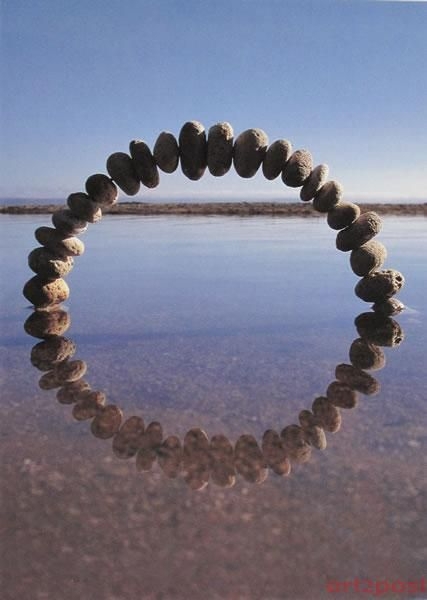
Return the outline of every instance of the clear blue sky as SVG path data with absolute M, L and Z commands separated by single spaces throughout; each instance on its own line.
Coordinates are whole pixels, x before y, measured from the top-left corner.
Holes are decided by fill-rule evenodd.
M 105 170 L 105 160 L 112 151 L 127 151 L 130 139 L 142 138 L 152 145 L 162 129 L 177 133 L 186 120 L 199 119 L 207 129 L 217 121 L 228 120 L 237 134 L 250 127 L 261 127 L 272 140 L 281 137 L 291 140 L 295 148 L 309 148 L 316 163 L 328 162 L 331 176 L 343 183 L 348 198 L 427 199 L 427 2 L 240 0 L 2 0 L 1 73 L 1 197 L 66 197 L 69 193 L 81 190 L 88 174 Z M 260 175 L 246 181 L 231 173 L 218 180 L 207 174 L 200 182 L 190 182 L 180 173 L 161 176 L 160 187 L 136 197 L 152 200 L 168 197 L 218 195 L 249 199 L 296 195 L 279 181 L 267 182 Z

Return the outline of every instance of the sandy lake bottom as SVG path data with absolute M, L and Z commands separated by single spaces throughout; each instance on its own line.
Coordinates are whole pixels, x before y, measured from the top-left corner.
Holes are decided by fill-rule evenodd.
M 326 450 L 313 450 L 309 462 L 292 465 L 291 473 L 283 478 L 271 472 L 257 484 L 237 472 L 231 487 L 221 487 L 208 472 L 197 474 L 208 482 L 201 491 L 184 473 L 169 478 L 155 458 L 150 469 L 137 469 L 135 457 L 124 460 L 113 452 L 111 439 L 99 439 L 92 435 L 89 421 L 76 422 L 70 405 L 59 404 L 55 390 L 39 389 L 40 371 L 30 363 L 31 347 L 41 341 L 26 334 L 23 325 L 32 312 L 20 291 L 31 275 L 26 256 L 35 245 L 34 228 L 49 224 L 49 215 L 1 217 L 1 307 L 0 331 L 2 470 L 2 599 L 11 600 L 243 599 L 248 600 L 355 598 L 374 596 L 375 585 L 382 581 L 383 598 L 405 598 L 396 581 L 420 586 L 409 597 L 427 598 L 421 578 L 427 571 L 425 447 L 426 443 L 426 219 L 421 217 L 385 217 L 379 238 L 389 250 L 385 267 L 399 269 L 407 280 L 399 297 L 409 308 L 396 318 L 405 336 L 399 346 L 383 348 L 387 362 L 382 370 L 370 372 L 381 385 L 377 395 L 360 395 L 355 409 L 341 409 L 342 423 L 338 432 L 326 434 Z M 233 444 L 244 434 L 252 435 L 260 445 L 265 430 L 291 426 L 335 378 L 336 365 L 349 362 L 349 347 L 358 336 L 354 318 L 371 308 L 353 294 L 356 277 L 350 270 L 348 254 L 335 250 L 335 233 L 320 219 L 266 217 L 108 216 L 82 236 L 87 249 L 67 279 L 72 293 L 65 306 L 72 324 L 64 335 L 76 344 L 75 358 L 87 362 L 86 380 L 123 411 L 124 419 L 134 416 L 162 424 L 163 439 L 173 435 L 182 441 L 189 430 L 199 428 L 211 437 L 221 433 Z M 372 592 L 361 590 L 372 582 Z

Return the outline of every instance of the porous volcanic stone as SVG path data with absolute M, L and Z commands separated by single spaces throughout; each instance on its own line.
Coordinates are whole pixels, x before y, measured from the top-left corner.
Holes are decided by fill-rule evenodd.
M 141 447 L 141 442 L 145 429 L 143 418 L 136 416 L 132 416 L 123 423 L 119 431 L 115 434 L 112 447 L 114 454 L 120 458 L 126 459 L 134 456 Z
M 86 361 L 80 360 L 63 361 L 54 368 L 55 375 L 57 379 L 62 385 L 76 381 L 82 378 L 85 374 L 87 370 L 87 366 Z
M 65 281 L 61 278 L 51 281 L 47 281 L 39 276 L 37 275 L 26 283 L 23 290 L 23 294 L 27 300 L 35 306 L 35 308 L 40 309 L 51 307 L 61 303 L 69 297 L 69 288 Z
M 231 488 L 236 482 L 234 463 L 234 453 L 233 446 L 226 436 L 220 434 L 213 436 L 210 442 L 210 472 L 211 480 L 217 485 L 224 488 Z
M 161 132 L 155 143 L 153 151 L 153 155 L 157 165 L 161 170 L 167 173 L 172 173 L 177 169 L 179 161 L 179 148 L 177 140 L 173 134 L 169 132 Z
M 226 122 L 222 122 L 211 126 L 208 133 L 207 150 L 207 165 L 210 172 L 213 176 L 223 176 L 228 172 L 232 165 L 234 132 L 232 126 Z
M 79 256 L 83 254 L 84 250 L 84 243 L 76 237 L 72 236 L 70 237 L 66 237 L 60 232 L 54 228 L 42 226 L 35 230 L 35 237 L 38 242 L 56 254 L 63 256 Z
M 102 211 L 100 206 L 93 201 L 89 195 L 82 192 L 70 194 L 67 199 L 67 204 L 73 215 L 80 219 L 84 220 L 91 223 L 97 223 L 102 217 Z
M 306 202 L 312 200 L 316 194 L 324 184 L 326 182 L 329 172 L 329 168 L 327 164 L 322 164 L 317 166 L 313 169 L 308 177 L 305 181 L 301 189 L 300 194 L 300 199 Z
M 373 271 L 379 269 L 383 264 L 387 256 L 387 250 L 383 244 L 374 240 L 372 240 L 355 249 L 351 252 L 350 259 L 350 264 L 353 271 L 356 275 L 363 276 L 367 275 Z
M 379 314 L 387 317 L 396 315 L 403 311 L 406 306 L 396 298 L 389 298 L 389 299 L 382 301 L 375 302 L 372 307 L 375 312 Z
M 340 202 L 327 213 L 327 222 L 330 227 L 335 230 L 343 229 L 350 226 L 360 215 L 360 209 L 358 205 L 348 202 Z
M 277 432 L 273 430 L 266 430 L 262 439 L 262 450 L 265 461 L 271 470 L 278 475 L 284 476 L 289 475 L 291 469 L 291 465 L 285 451 L 283 440 Z
M 358 248 L 370 240 L 380 232 L 382 225 L 380 217 L 374 211 L 370 211 L 360 215 L 350 226 L 342 230 L 337 234 L 336 243 L 337 250 L 348 251 Z
M 342 420 L 340 412 L 337 406 L 332 403 L 331 400 L 325 397 L 317 397 L 312 404 L 312 411 L 319 424 L 327 431 L 332 432 L 336 432 L 340 429 Z
M 342 363 L 336 366 L 335 373 L 336 379 L 348 385 L 350 388 L 366 395 L 372 395 L 378 393 L 380 386 L 379 382 L 373 377 L 364 371 L 352 365 Z
M 112 437 L 119 430 L 123 415 L 121 409 L 114 405 L 106 405 L 100 409 L 91 424 L 91 431 L 94 436 L 103 439 L 107 439 Z
M 361 338 L 373 344 L 380 346 L 394 347 L 400 345 L 404 338 L 404 333 L 398 322 L 389 317 L 385 317 L 376 313 L 366 312 L 357 316 L 355 320 L 355 326 Z
M 121 152 L 117 152 L 110 155 L 107 160 L 106 165 L 107 170 L 110 176 L 113 180 L 122 190 L 126 195 L 131 196 L 137 194 L 140 188 L 140 181 L 135 171 L 134 164 L 131 158 L 128 154 Z
M 267 477 L 268 473 L 267 464 L 260 448 L 256 440 L 252 435 L 244 434 L 239 437 L 235 445 L 234 454 L 234 462 L 236 470 L 247 482 L 261 484 Z
M 385 365 L 386 361 L 384 353 L 380 347 L 361 338 L 358 338 L 352 342 L 349 351 L 349 357 L 352 364 L 359 369 L 374 370 L 382 369 Z
M 315 195 L 313 201 L 313 207 L 316 211 L 324 213 L 329 211 L 333 209 L 338 203 L 342 197 L 343 189 L 340 183 L 332 180 L 325 183 Z
M 31 363 L 37 368 L 42 371 L 52 370 L 57 364 L 66 360 L 72 357 L 76 350 L 76 346 L 72 341 L 60 336 L 56 335 L 35 345 L 31 351 Z
M 305 436 L 305 432 L 299 425 L 293 424 L 283 429 L 280 435 L 282 439 L 284 448 L 290 459 L 298 463 L 303 463 L 309 461 L 311 454 L 311 447 L 308 443 Z
M 159 174 L 155 159 L 148 145 L 143 140 L 134 140 L 130 142 L 130 154 L 133 162 L 135 173 L 145 187 L 154 188 L 158 186 L 159 182 Z
M 392 269 L 380 271 L 375 271 L 364 277 L 358 282 L 355 288 L 355 292 L 358 297 L 367 302 L 377 302 L 385 300 L 396 294 L 404 285 L 404 276 L 399 272 Z
M 290 142 L 283 139 L 279 139 L 272 143 L 268 148 L 262 164 L 263 175 L 269 180 L 274 180 L 281 174 L 292 152 L 292 146 Z
M 288 187 L 299 187 L 303 185 L 310 175 L 313 167 L 313 162 L 311 154 L 309 151 L 302 149 L 294 152 L 286 164 L 282 174 L 282 180 Z
M 185 176 L 194 181 L 199 180 L 203 175 L 205 171 L 207 163 L 207 145 L 205 129 L 203 125 L 196 121 L 191 121 L 185 123 L 181 129 L 179 136 L 179 148 L 181 168 Z
M 90 390 L 90 386 L 85 380 L 81 379 L 70 383 L 67 383 L 60 388 L 57 393 L 56 397 L 59 403 L 64 404 L 71 404 L 77 401 L 81 392 Z
M 24 330 L 30 335 L 37 338 L 44 339 L 63 335 L 68 329 L 71 323 L 71 319 L 69 313 L 61 309 L 57 309 L 55 310 L 42 310 L 33 312 L 26 320 L 24 324 Z
M 105 174 L 93 174 L 86 180 L 85 187 L 87 193 L 95 203 L 100 205 L 102 209 L 113 206 L 117 202 L 118 194 L 118 189 L 114 182 Z
M 70 209 L 59 209 L 52 214 L 52 222 L 55 228 L 65 237 L 81 234 L 87 230 L 88 225 L 86 221 L 77 217 L 72 213 Z
M 176 478 L 179 474 L 181 470 L 183 458 L 183 453 L 181 443 L 177 436 L 168 436 L 162 443 L 157 452 L 159 464 L 165 475 L 170 478 Z
M 70 272 L 73 267 L 74 262 L 72 257 L 65 257 L 60 255 L 56 255 L 45 247 L 38 247 L 31 251 L 28 257 L 28 265 L 35 273 L 46 279 L 55 279 L 66 276 Z
M 350 409 L 355 407 L 357 403 L 357 392 L 346 384 L 339 381 L 333 381 L 328 387 L 326 393 L 327 398 L 336 406 L 342 408 Z
M 235 140 L 233 151 L 233 161 L 235 169 L 239 176 L 246 178 L 250 178 L 254 176 L 258 170 L 266 154 L 268 145 L 268 138 L 265 132 L 260 129 L 254 128 L 243 131 Z

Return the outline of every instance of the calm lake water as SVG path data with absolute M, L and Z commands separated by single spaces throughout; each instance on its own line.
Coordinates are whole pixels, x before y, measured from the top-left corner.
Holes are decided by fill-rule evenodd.
M 400 269 L 407 281 L 399 297 L 409 308 L 395 319 L 404 332 L 404 341 L 394 347 L 385 347 L 386 367 L 371 372 L 381 387 L 376 395 L 360 395 L 355 409 L 341 409 L 342 423 L 338 432 L 326 434 L 327 449 L 313 451 L 308 463 L 293 464 L 290 475 L 281 477 L 262 468 L 254 475 L 254 448 L 244 455 L 250 472 L 238 468 L 222 487 L 198 454 L 197 473 L 168 477 L 156 454 L 143 460 L 118 458 L 110 439 L 100 440 L 91 433 L 90 421 L 75 421 L 72 406 L 58 403 L 55 389 L 41 390 L 38 382 L 43 373 L 30 363 L 31 348 L 41 341 L 24 333 L 24 323 L 32 312 L 21 292 L 24 282 L 31 277 L 26 256 L 35 245 L 34 228 L 49 224 L 49 216 L 1 216 L 1 317 L 3 534 L 1 543 L 5 598 L 74 600 L 81 599 L 307 599 L 367 597 L 360 587 L 381 583 L 385 598 L 403 597 L 394 581 L 418 582 L 414 598 L 427 598 L 421 579 L 427 568 L 425 451 L 426 381 L 426 222 L 424 218 L 386 217 L 379 239 L 389 249 L 386 267 Z M 220 433 L 234 445 L 243 434 L 252 435 L 260 445 L 264 431 L 298 423 L 298 414 L 325 393 L 339 363 L 349 363 L 349 347 L 359 335 L 353 321 L 370 307 L 353 294 L 357 279 L 349 268 L 349 255 L 335 250 L 335 234 L 321 218 L 221 217 L 106 217 L 82 236 L 87 249 L 67 279 L 72 293 L 64 307 L 72 323 L 64 335 L 76 344 L 75 358 L 87 363 L 86 381 L 124 412 L 124 420 L 134 415 L 162 425 L 163 439 L 175 435 L 182 443 L 189 429 L 202 429 L 209 438 Z

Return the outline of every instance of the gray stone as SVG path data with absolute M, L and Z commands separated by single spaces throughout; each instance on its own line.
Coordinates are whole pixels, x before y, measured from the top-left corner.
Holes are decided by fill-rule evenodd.
M 349 409 L 354 408 L 357 404 L 357 392 L 346 384 L 339 381 L 333 381 L 328 387 L 326 393 L 327 398 L 336 406 L 342 408 Z
M 48 281 L 40 276 L 36 275 L 25 284 L 23 291 L 25 298 L 38 309 L 42 309 L 52 307 L 66 300 L 69 296 L 69 288 L 65 281 L 61 277 L 52 281 Z
M 361 338 L 368 342 L 379 346 L 394 347 L 400 345 L 404 338 L 404 333 L 398 322 L 389 317 L 385 317 L 376 313 L 370 312 L 366 312 L 357 316 L 355 320 L 356 329 Z
M 292 145 L 288 140 L 280 139 L 272 143 L 268 148 L 262 164 L 263 173 L 266 179 L 273 180 L 277 178 L 282 172 L 292 152 Z
M 86 231 L 88 226 L 86 221 L 77 217 L 72 213 L 70 209 L 59 209 L 52 214 L 52 222 L 55 228 L 65 237 L 77 235 L 82 233 Z
M 210 173 L 214 176 L 223 176 L 228 172 L 232 165 L 233 151 L 233 144 L 234 134 L 232 126 L 226 122 L 216 124 L 209 129 L 207 145 L 207 165 Z
M 378 269 L 383 265 L 387 255 L 387 250 L 383 244 L 375 240 L 371 240 L 352 251 L 350 257 L 350 264 L 352 269 L 355 274 L 362 277 Z
M 280 435 L 282 439 L 284 448 L 287 454 L 292 461 L 299 463 L 307 462 L 311 456 L 311 445 L 307 442 L 304 429 L 296 424 L 292 424 L 283 429 Z
M 133 163 L 135 172 L 143 185 L 149 188 L 154 188 L 158 186 L 159 182 L 159 174 L 155 159 L 148 145 L 143 140 L 134 140 L 130 142 L 130 153 Z
M 268 138 L 265 132 L 260 129 L 255 128 L 246 130 L 237 137 L 234 144 L 233 153 L 233 161 L 235 169 L 239 176 L 245 178 L 250 178 L 254 176 L 258 170 L 266 155 L 268 144 Z
M 136 195 L 140 188 L 140 181 L 135 171 L 134 164 L 131 158 L 128 154 L 121 152 L 117 152 L 110 155 L 107 160 L 106 167 L 110 176 L 114 181 L 126 195 L 131 196 Z
M 121 409 L 114 405 L 106 405 L 98 410 L 96 415 L 91 424 L 91 431 L 94 436 L 101 439 L 107 439 L 113 437 L 114 435 L 120 428 L 123 415 Z
M 118 189 L 114 182 L 105 174 L 93 174 L 86 180 L 85 187 L 87 193 L 96 204 L 100 205 L 102 209 L 113 206 L 117 202 L 118 194 Z
M 24 330 L 31 336 L 42 339 L 49 339 L 53 337 L 62 336 L 68 329 L 71 323 L 71 319 L 69 313 L 61 309 L 54 310 L 43 310 L 33 312 L 26 320 L 24 324 Z
M 325 397 L 317 397 L 312 404 L 312 411 L 317 421 L 317 423 L 327 431 L 334 433 L 340 429 L 342 420 L 340 412 L 337 406 L 332 403 L 331 400 Z
M 53 370 L 56 378 L 62 385 L 76 381 L 82 378 L 85 374 L 87 370 L 87 365 L 85 361 L 81 360 L 74 360 L 68 361 L 68 360 L 62 362 L 56 366 Z
M 312 200 L 316 194 L 324 184 L 326 182 L 329 172 L 329 168 L 327 164 L 322 164 L 317 166 L 313 169 L 308 177 L 305 181 L 301 189 L 300 194 L 300 199 L 306 202 Z
M 370 211 L 360 215 L 350 226 L 342 230 L 337 234 L 336 243 L 337 250 L 348 251 L 358 248 L 370 240 L 380 232 L 382 225 L 380 217 L 374 212 Z
M 325 183 L 315 195 L 313 201 L 313 207 L 316 211 L 324 213 L 330 211 L 338 204 L 341 199 L 343 191 L 341 184 L 337 182 L 332 180 Z
M 57 391 L 56 397 L 59 403 L 67 405 L 75 403 L 79 399 L 81 392 L 90 390 L 90 386 L 83 378 L 78 380 L 64 385 Z
M 39 243 L 54 253 L 63 256 L 79 256 L 83 254 L 84 250 L 84 243 L 76 237 L 73 236 L 69 237 L 65 237 L 61 232 L 54 228 L 42 226 L 35 230 L 35 238 Z
M 70 272 L 73 267 L 74 262 L 72 257 L 66 257 L 52 253 L 50 250 L 44 247 L 38 247 L 31 251 L 28 257 L 28 264 L 31 270 L 40 276 L 46 279 L 57 279 L 65 276 Z
M 354 390 L 366 395 L 372 395 L 377 394 L 380 388 L 379 382 L 373 377 L 361 369 L 349 364 L 342 363 L 336 366 L 335 373 L 336 379 L 346 384 Z
M 377 370 L 381 369 L 385 366 L 386 362 L 385 356 L 383 351 L 380 347 L 361 338 L 358 338 L 352 342 L 349 351 L 349 357 L 352 364 L 356 367 L 360 369 L 373 370 Z
M 74 215 L 78 218 L 91 223 L 97 223 L 102 217 L 102 211 L 99 205 L 98 205 L 92 200 L 90 196 L 84 193 L 73 193 L 68 196 L 67 202 L 68 206 L 72 213 Z
M 207 145 L 205 129 L 202 124 L 196 121 L 191 121 L 185 123 L 181 129 L 179 136 L 179 148 L 181 168 L 185 176 L 194 181 L 199 180 L 203 175 L 207 165 Z
M 138 416 L 132 416 L 125 421 L 118 432 L 114 436 L 112 447 L 114 454 L 119 458 L 128 459 L 135 455 L 141 447 L 141 443 L 145 430 L 144 422 L 142 418 Z
M 265 460 L 269 468 L 278 475 L 283 476 L 289 475 L 291 469 L 291 465 L 286 453 L 282 439 L 276 431 L 272 430 L 268 430 L 264 432 L 262 440 L 262 452 Z
M 326 436 L 323 428 L 318 421 L 314 415 L 311 411 L 304 410 L 300 412 L 299 417 L 300 424 L 305 433 L 305 437 L 307 442 L 312 446 L 320 450 L 324 450 L 327 446 Z
M 177 169 L 179 161 L 179 148 L 178 143 L 174 135 L 169 132 L 161 132 L 154 145 L 153 154 L 157 166 L 163 171 L 167 173 L 172 173 Z
M 375 271 L 364 277 L 358 282 L 355 288 L 355 292 L 358 297 L 367 302 L 380 302 L 389 298 L 397 293 L 404 286 L 404 276 L 399 272 L 392 269 L 380 271 Z
M 327 222 L 330 228 L 337 230 L 343 229 L 350 226 L 360 215 L 360 209 L 358 205 L 348 202 L 341 201 L 327 213 Z
M 311 174 L 313 166 L 313 162 L 311 154 L 309 151 L 303 149 L 301 150 L 296 150 L 292 155 L 286 164 L 282 174 L 282 180 L 288 187 L 298 187 L 302 186 Z
M 57 380 L 55 372 L 52 370 L 43 374 L 40 378 L 38 384 L 41 390 L 51 390 L 60 387 L 61 383 Z
M 72 414 L 75 419 L 79 421 L 87 420 L 95 418 L 104 408 L 106 400 L 105 394 L 99 391 L 92 390 L 88 389 L 80 392 L 77 396 L 76 402 L 73 407 Z
M 405 309 L 405 305 L 396 298 L 389 298 L 389 299 L 382 301 L 375 302 L 372 307 L 374 311 L 378 314 L 388 317 L 389 316 L 395 316 L 401 312 Z
M 38 369 L 42 371 L 48 371 L 53 369 L 57 364 L 66 360 L 72 357 L 76 350 L 76 345 L 70 340 L 58 335 L 55 335 L 35 345 L 31 351 L 31 363 Z

